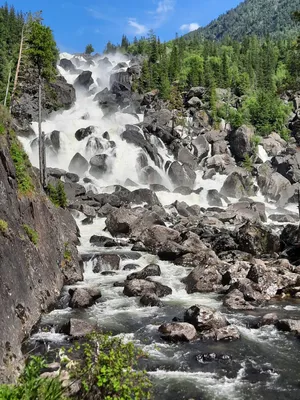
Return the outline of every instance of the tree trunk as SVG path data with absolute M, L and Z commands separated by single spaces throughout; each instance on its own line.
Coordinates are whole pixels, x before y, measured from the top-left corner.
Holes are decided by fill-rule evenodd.
M 24 32 L 26 24 L 25 22 L 22 28 L 21 38 L 20 45 L 18 60 L 15 76 L 13 89 L 12 92 L 10 107 L 10 113 L 12 110 L 13 102 L 16 89 L 17 88 L 18 78 L 20 67 L 23 49 L 24 36 Z
M 5 97 L 4 101 L 4 105 L 6 108 L 7 99 L 9 91 L 9 88 L 11 76 L 11 64 L 10 62 L 10 67 L 9 72 L 7 84 Z
M 42 80 L 41 75 L 39 72 L 38 85 L 38 121 L 39 143 L 39 163 L 40 177 L 40 181 L 44 189 L 46 187 L 45 176 L 45 167 L 44 146 L 44 134 L 42 131 Z

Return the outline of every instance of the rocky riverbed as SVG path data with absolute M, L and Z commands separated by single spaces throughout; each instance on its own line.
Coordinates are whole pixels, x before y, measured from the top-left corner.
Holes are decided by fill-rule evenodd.
M 185 98 L 185 124 L 177 125 L 176 111 L 170 112 L 154 92 L 140 95 L 131 91 L 132 80 L 140 71 L 139 60 L 96 57 L 86 59 L 65 54 L 61 58 L 59 70 L 69 84 L 76 88 L 76 101 L 68 111 L 51 115 L 44 125 L 47 141 L 48 174 L 50 183 L 56 185 L 58 178 L 63 181 L 71 210 L 80 230 L 80 244 L 78 248 L 84 263 L 84 280 L 64 288 L 55 310 L 42 318 L 39 331 L 31 336 L 28 346 L 56 347 L 95 328 L 133 341 L 150 354 L 145 366 L 155 383 L 155 398 L 160 399 L 298 399 L 300 364 L 298 358 L 300 327 L 299 311 L 300 285 L 297 198 L 300 179 L 296 139 L 287 143 L 274 133 L 255 144 L 253 129 L 243 126 L 234 131 L 222 120 L 219 130 L 214 130 L 205 107 L 205 88 L 192 88 Z M 37 165 L 37 138 L 21 138 L 32 162 Z M 245 154 L 253 156 L 253 165 L 245 166 Z M 286 99 L 293 102 L 293 94 Z

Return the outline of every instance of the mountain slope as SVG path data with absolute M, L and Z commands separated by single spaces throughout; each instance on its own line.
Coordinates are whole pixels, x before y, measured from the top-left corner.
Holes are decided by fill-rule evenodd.
M 295 11 L 300 9 L 300 0 L 244 0 L 240 5 L 224 14 L 205 27 L 199 29 L 184 36 L 186 38 L 190 38 L 202 36 L 206 38 L 219 40 L 227 35 L 236 40 L 240 40 L 245 36 L 254 34 L 260 37 L 269 34 L 274 37 L 282 37 L 296 33 L 296 24 L 292 19 L 291 14 Z

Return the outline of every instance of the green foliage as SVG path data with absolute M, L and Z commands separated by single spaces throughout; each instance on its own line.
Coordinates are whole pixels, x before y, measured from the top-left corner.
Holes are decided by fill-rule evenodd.
M 69 248 L 69 244 L 68 243 L 64 243 L 64 261 L 69 262 L 71 262 L 72 258 L 72 256 L 71 252 Z
M 83 385 L 82 398 L 92 399 L 107 400 L 119 399 L 122 400 L 139 400 L 151 398 L 151 384 L 145 372 L 137 370 L 138 362 L 138 358 L 145 356 L 142 352 L 137 350 L 132 343 L 124 343 L 118 338 L 110 337 L 106 335 L 93 334 L 89 337 L 88 341 L 81 346 L 81 350 L 83 354 L 75 367 L 71 371 L 74 379 L 80 378 Z M 80 346 L 76 349 L 79 350 Z
M 38 241 L 39 237 L 37 232 L 28 225 L 24 224 L 23 223 L 23 228 L 25 231 L 28 237 L 33 244 L 36 245 L 38 244 Z
M 229 36 L 233 39 L 238 40 L 247 35 L 255 35 L 263 37 L 269 34 L 274 37 L 278 37 L 282 38 L 289 35 L 291 38 L 296 31 L 296 24 L 292 18 L 292 12 L 300 8 L 300 0 L 283 0 L 275 2 L 272 0 L 252 0 L 250 1 L 244 1 L 235 8 L 222 15 L 205 27 L 185 35 L 185 38 L 191 39 L 196 38 L 203 37 L 214 40 L 221 40 Z
M 10 152 L 16 171 L 16 177 L 18 185 L 18 190 L 20 195 L 25 195 L 27 196 L 32 194 L 34 190 L 34 186 L 31 177 L 29 173 L 29 169 L 31 166 L 29 159 L 23 148 L 21 144 L 15 136 L 12 136 L 12 142 L 10 146 Z
M 41 378 L 40 375 L 42 370 L 46 365 L 46 361 L 39 357 L 31 357 L 22 374 L 15 385 L 0 385 L 0 396 L 1 400 L 64 400 L 63 392 L 64 390 L 58 378 Z
M 40 21 L 36 20 L 33 20 L 28 23 L 28 34 L 26 42 L 26 54 L 34 66 L 38 71 L 39 74 L 47 79 L 53 79 L 56 75 L 56 62 L 58 58 L 58 50 L 51 30 L 49 27 L 42 25 Z
M 8 228 L 8 223 L 5 221 L 1 219 L 0 220 L 0 233 L 5 234 L 7 232 Z
M 46 191 L 51 201 L 55 206 L 65 208 L 67 205 L 67 197 L 64 188 L 63 182 L 59 181 L 58 182 L 55 188 L 52 184 L 47 184 L 47 188 Z
M 93 44 L 88 44 L 85 48 L 85 54 L 90 55 L 95 51 L 92 45 Z
M 244 156 L 243 167 L 245 169 L 249 172 L 252 173 L 253 169 L 253 159 L 249 154 L 245 154 Z

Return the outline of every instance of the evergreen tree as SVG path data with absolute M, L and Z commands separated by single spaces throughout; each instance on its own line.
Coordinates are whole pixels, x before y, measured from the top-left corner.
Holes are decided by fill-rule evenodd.
M 88 44 L 85 48 L 85 54 L 90 55 L 95 51 L 92 45 L 93 44 Z

